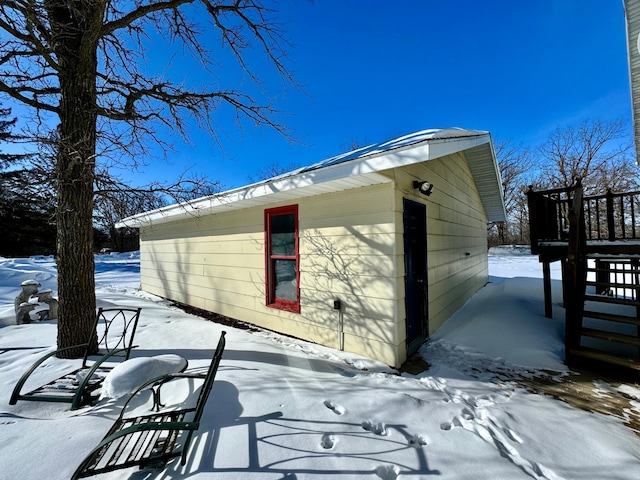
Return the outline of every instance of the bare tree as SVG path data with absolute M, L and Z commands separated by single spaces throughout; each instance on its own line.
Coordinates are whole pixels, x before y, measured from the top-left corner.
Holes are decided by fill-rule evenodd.
M 194 65 L 212 71 L 215 67 L 213 56 L 206 46 L 218 42 L 230 52 L 249 79 L 258 85 L 259 79 L 247 59 L 247 49 L 258 47 L 283 79 L 292 80 L 284 64 L 282 33 L 271 19 L 274 13 L 260 4 L 259 0 L 5 0 L 0 5 L 0 93 L 36 111 L 34 127 L 43 127 L 34 134 L 47 138 L 42 129 L 52 117 L 57 124 L 55 165 L 58 276 L 60 304 L 57 345 L 61 348 L 85 342 L 91 332 L 91 320 L 95 313 L 95 292 L 93 246 L 93 209 L 95 174 L 98 155 L 111 155 L 119 161 L 146 153 L 144 141 L 150 139 L 167 148 L 159 133 L 166 127 L 187 137 L 186 117 L 190 116 L 217 138 L 213 115 L 224 105 L 230 106 L 239 122 L 245 119 L 286 132 L 274 119 L 275 110 L 269 102 L 260 103 L 251 94 L 231 88 L 212 85 L 213 75 L 207 76 L 207 86 L 193 86 L 198 76 L 189 71 L 189 78 L 174 80 L 177 72 L 163 64 L 160 72 L 153 72 L 145 57 L 154 47 L 151 38 L 163 38 L 192 56 Z M 63 353 L 70 357 L 82 354 L 77 348 Z
M 354 137 L 350 137 L 347 141 L 344 142 L 339 145 L 338 150 L 341 153 L 347 153 L 364 147 L 371 144 L 365 140 L 362 141 Z M 402 135 L 396 135 L 397 138 Z
M 221 189 L 218 182 L 213 182 L 204 177 L 194 176 L 188 177 L 183 174 L 174 181 L 170 183 L 154 181 L 139 187 L 133 187 L 114 175 L 107 169 L 103 169 L 96 173 L 95 192 L 94 223 L 108 234 L 112 246 L 119 250 L 124 250 L 124 239 L 133 235 L 132 229 L 116 229 L 116 224 L 122 219 L 135 214 L 159 208 L 170 203 L 180 203 L 219 193 Z
M 125 217 L 164 206 L 170 203 L 179 203 L 218 193 L 221 189 L 219 183 L 202 176 L 187 176 L 184 172 L 172 181 L 154 181 L 134 187 L 118 177 L 106 165 L 97 165 L 94 177 L 94 226 L 108 235 L 112 247 L 122 250 L 123 238 L 138 237 L 134 229 L 122 229 L 118 232 L 115 227 L 118 221 Z M 19 188 L 23 197 L 37 200 L 41 203 L 53 198 L 49 203 L 51 207 L 55 207 L 55 193 L 56 189 L 55 164 L 57 141 L 55 135 L 51 135 L 49 139 L 40 141 L 38 155 L 30 155 L 22 161 L 24 168 L 16 172 L 20 180 L 14 188 Z
M 576 180 L 581 180 L 586 195 L 604 193 L 607 188 L 618 191 L 627 191 L 638 188 L 639 183 L 638 172 L 628 155 L 632 145 L 630 140 L 625 134 L 625 124 L 621 121 L 608 122 L 598 120 L 590 122 L 585 122 L 576 127 L 572 126 L 557 129 L 550 134 L 548 139 L 539 147 L 538 152 L 541 158 L 541 175 L 537 183 L 549 188 L 568 187 L 575 184 Z
M 104 186 L 105 190 L 98 191 L 96 196 L 94 212 L 94 224 L 109 236 L 110 247 L 120 251 L 130 250 L 127 240 L 132 239 L 138 240 L 137 229 L 116 229 L 117 222 L 122 219 L 134 214 L 162 207 L 167 203 L 157 193 L 146 190 L 134 191 L 126 186 L 112 185 L 110 180 L 109 186 Z M 102 181 L 98 180 L 98 189 L 103 188 Z
M 493 143 L 501 175 L 505 208 L 507 216 L 507 221 L 489 225 L 490 239 L 491 243 L 498 244 L 504 244 L 522 241 L 523 228 L 521 223 L 522 219 L 522 199 L 524 187 L 527 183 L 527 179 L 531 172 L 532 164 L 532 154 L 530 149 L 514 143 L 510 140 L 504 140 Z
M 299 164 L 291 163 L 293 164 L 282 164 L 276 161 L 257 171 L 248 177 L 250 182 L 255 183 L 288 173 L 300 168 L 301 168 Z M 344 153 L 350 152 L 362 148 L 362 144 L 357 140 L 351 137 L 347 142 L 340 144 L 338 151 Z M 366 142 L 364 145 L 368 145 Z
M 300 167 L 295 164 L 291 164 L 283 165 L 278 162 L 275 162 L 267 166 L 256 171 L 255 174 L 249 176 L 248 180 L 253 183 L 257 183 L 261 181 L 270 179 L 274 177 L 288 173 L 293 171 Z

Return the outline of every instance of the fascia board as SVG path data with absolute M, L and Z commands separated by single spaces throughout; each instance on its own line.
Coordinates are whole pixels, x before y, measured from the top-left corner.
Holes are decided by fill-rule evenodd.
M 482 133 L 477 135 L 451 138 L 431 139 L 394 150 L 376 153 L 340 163 L 284 177 L 278 177 L 272 180 L 224 192 L 220 194 L 166 207 L 129 217 L 118 223 L 115 227 L 139 227 L 145 225 L 163 223 L 211 213 L 215 207 L 260 199 L 259 204 L 267 204 L 271 201 L 266 198 L 284 192 L 298 193 L 297 197 L 302 198 L 309 195 L 304 189 L 312 186 L 341 180 L 346 178 L 367 175 L 371 176 L 370 184 L 389 182 L 388 178 L 381 175 L 373 175 L 381 171 L 410 165 L 449 155 L 490 142 L 490 134 Z M 241 204 L 236 206 L 242 208 Z

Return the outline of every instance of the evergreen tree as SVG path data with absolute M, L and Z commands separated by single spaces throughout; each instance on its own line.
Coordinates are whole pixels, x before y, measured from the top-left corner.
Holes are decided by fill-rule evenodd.
M 29 256 L 35 254 L 55 254 L 55 243 L 56 231 L 54 223 L 54 209 L 44 198 L 31 195 L 32 189 L 29 187 L 32 183 L 27 166 L 33 155 L 28 153 L 7 153 L 5 149 L 6 145 L 20 141 L 21 137 L 15 135 L 12 131 L 17 121 L 16 117 L 11 118 L 11 108 L 0 108 L 0 223 L 3 227 L 3 231 L 0 237 L 0 255 L 9 257 L 22 256 Z

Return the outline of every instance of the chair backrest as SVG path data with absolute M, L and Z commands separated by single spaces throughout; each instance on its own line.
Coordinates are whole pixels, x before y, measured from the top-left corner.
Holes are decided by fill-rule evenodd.
M 95 323 L 95 328 L 100 354 L 104 354 L 111 353 L 117 350 L 123 350 L 114 355 L 124 357 L 124 360 L 129 359 L 137 326 L 141 311 L 141 308 L 100 308 L 97 313 Z M 84 359 L 85 363 L 89 355 L 88 349 Z
M 201 388 L 196 405 L 193 421 L 195 422 L 199 422 L 204 410 L 207 399 L 213 386 L 218 367 L 225 347 L 226 342 L 225 338 L 226 332 L 222 331 L 217 347 L 215 351 L 210 365 L 206 375 L 204 383 Z
M 226 333 L 224 330 L 221 335 L 203 384 L 198 397 L 194 414 L 193 421 L 197 426 L 196 428 L 199 428 L 199 423 L 203 413 L 206 402 L 211 391 L 218 368 L 225 346 L 226 341 L 225 338 Z M 181 456 L 181 464 L 185 466 L 190 444 L 195 430 L 190 429 L 187 434 L 183 444 Z

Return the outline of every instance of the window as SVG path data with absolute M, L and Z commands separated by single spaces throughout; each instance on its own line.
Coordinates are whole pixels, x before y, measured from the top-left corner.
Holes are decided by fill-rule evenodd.
M 298 226 L 298 209 L 297 205 L 265 210 L 265 256 L 266 300 L 267 306 L 297 313 L 300 313 L 299 279 Z

